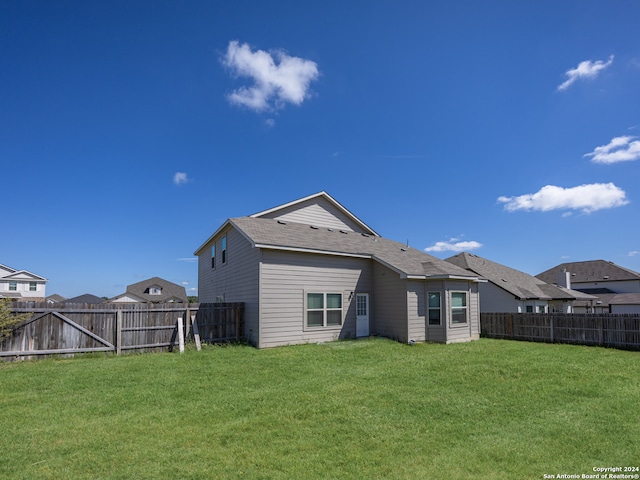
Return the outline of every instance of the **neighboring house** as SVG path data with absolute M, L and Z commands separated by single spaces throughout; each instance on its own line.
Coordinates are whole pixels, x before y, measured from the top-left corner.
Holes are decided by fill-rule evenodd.
M 467 252 L 462 252 L 445 260 L 484 278 L 489 282 L 479 285 L 480 299 L 480 312 L 541 313 L 574 313 L 574 302 L 596 299 L 592 295 L 546 283 L 536 277 Z
M 186 292 L 184 287 L 158 277 L 153 277 L 146 280 L 127 286 L 126 292 L 108 300 L 109 303 L 188 303 Z
M 0 298 L 9 298 L 16 299 L 20 301 L 34 301 L 36 302 L 43 301 L 46 296 L 46 287 L 47 279 L 40 276 L 24 270 L 19 270 L 0 264 Z
M 479 338 L 478 276 L 420 251 L 382 237 L 324 191 L 250 216 L 228 219 L 195 251 L 198 260 L 199 300 L 203 302 L 245 302 L 244 334 L 250 343 L 260 348 L 291 344 L 331 341 L 337 339 L 379 335 L 409 343 L 413 341 L 460 342 Z
M 47 304 L 52 304 L 61 303 L 65 301 L 65 297 L 63 297 L 57 294 L 54 294 L 47 296 L 45 300 Z
M 594 260 L 590 261 L 572 262 L 563 263 L 537 275 L 538 278 L 548 283 L 554 283 L 567 286 L 576 290 L 596 296 L 596 301 L 586 301 L 581 306 L 581 311 L 588 313 L 640 313 L 640 273 L 604 260 Z
M 62 303 L 67 304 L 100 304 L 105 302 L 105 299 L 94 295 L 86 293 L 88 294 L 83 294 L 72 298 L 65 299 Z

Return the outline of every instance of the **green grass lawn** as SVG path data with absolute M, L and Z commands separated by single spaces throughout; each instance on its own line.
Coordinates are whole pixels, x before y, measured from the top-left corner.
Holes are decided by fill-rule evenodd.
M 355 478 L 424 479 L 428 478 L 537 479 L 556 474 L 593 474 L 593 467 L 640 465 L 640 353 L 588 347 L 488 340 L 452 345 L 419 344 L 411 347 L 381 338 L 260 350 L 244 346 L 216 347 L 206 345 L 202 351 L 121 356 L 100 356 L 0 364 L 0 479 L 52 479 Z

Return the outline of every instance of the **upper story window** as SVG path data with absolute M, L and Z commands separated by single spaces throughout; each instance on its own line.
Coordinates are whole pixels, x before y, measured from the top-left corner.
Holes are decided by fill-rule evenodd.
M 466 324 L 468 321 L 468 311 L 467 292 L 451 292 L 451 320 L 452 324 Z
M 227 259 L 226 260 L 227 244 L 227 240 L 226 235 L 222 237 L 221 244 L 222 263 L 225 264 Z
M 158 286 L 153 286 L 148 288 L 147 288 L 145 292 L 146 293 L 150 295 L 161 295 L 162 293 L 162 288 Z
M 428 292 L 428 325 L 441 325 L 441 296 L 440 292 Z
M 37 291 L 37 282 L 29 282 L 29 291 L 33 292 Z
M 17 282 L 13 281 L 10 281 L 9 284 L 9 291 L 17 291 Z
M 211 268 L 214 269 L 215 269 L 215 243 L 211 248 Z

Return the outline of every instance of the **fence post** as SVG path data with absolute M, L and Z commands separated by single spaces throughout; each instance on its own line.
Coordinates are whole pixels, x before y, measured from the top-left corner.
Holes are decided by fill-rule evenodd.
M 554 340 L 555 340 L 554 323 L 554 316 L 555 315 L 551 314 L 550 321 L 550 337 L 551 343 L 555 343 Z
M 196 321 L 196 317 L 195 315 L 191 315 L 191 322 L 193 330 L 194 335 L 194 339 L 196 346 L 197 351 L 201 351 L 201 344 L 199 332 Z
M 184 343 L 183 319 L 180 316 L 177 320 L 178 328 L 179 350 L 181 354 L 183 353 L 185 348 Z
M 121 308 L 116 311 L 116 337 L 115 341 L 116 347 L 116 354 L 119 355 L 121 354 L 122 340 L 122 318 L 123 312 Z

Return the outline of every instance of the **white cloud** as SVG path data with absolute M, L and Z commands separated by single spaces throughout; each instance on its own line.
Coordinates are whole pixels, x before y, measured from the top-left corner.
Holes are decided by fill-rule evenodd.
M 190 263 L 194 263 L 198 261 L 198 257 L 184 257 L 180 258 L 177 258 L 176 260 L 181 262 Z
M 598 210 L 618 207 L 628 204 L 625 191 L 611 183 L 598 183 L 596 184 L 588 184 L 570 188 L 566 188 L 550 185 L 545 186 L 537 192 L 532 194 L 526 194 L 514 197 L 499 197 L 498 201 L 505 204 L 505 209 L 511 212 L 519 210 L 532 211 L 548 211 L 562 209 L 579 210 L 587 214 Z
M 436 242 L 433 246 L 423 249 L 428 252 L 441 252 L 448 251 L 459 252 L 473 250 L 477 249 L 482 247 L 482 244 L 476 241 L 462 241 L 457 238 L 452 238 L 447 241 L 442 241 Z
M 566 89 L 579 79 L 584 78 L 592 78 L 598 75 L 600 71 L 601 71 L 608 67 L 612 64 L 614 57 L 612 54 L 607 62 L 600 60 L 593 62 L 589 60 L 581 62 L 579 64 L 576 68 L 568 70 L 565 74 L 568 78 L 565 82 L 558 86 L 557 90 L 562 91 Z
M 241 105 L 258 112 L 281 108 L 287 103 L 299 105 L 309 96 L 309 84 L 318 77 L 319 71 L 316 63 L 302 58 L 290 56 L 282 51 L 278 50 L 271 53 L 261 50 L 253 52 L 248 44 L 240 44 L 236 41 L 231 41 L 222 62 L 237 77 L 247 77 L 253 80 L 254 84 L 249 87 L 244 86 L 234 91 L 228 95 L 228 100 L 233 104 Z
M 595 148 L 593 152 L 583 155 L 586 157 L 592 157 L 591 161 L 595 163 L 600 163 L 609 164 L 626 161 L 632 161 L 640 159 L 640 140 L 633 136 L 620 136 L 612 139 L 609 144 L 601 146 Z
M 629 255 L 630 257 L 640 255 L 640 251 L 632 251 L 628 253 L 628 257 Z
M 184 184 L 189 182 L 189 177 L 188 179 L 187 173 L 181 172 L 176 172 L 173 177 L 173 182 L 175 185 L 179 185 Z

